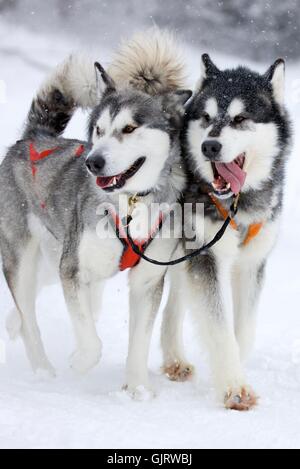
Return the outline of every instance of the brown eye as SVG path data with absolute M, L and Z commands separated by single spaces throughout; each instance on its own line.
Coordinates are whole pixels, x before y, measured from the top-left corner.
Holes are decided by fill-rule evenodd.
M 209 114 L 208 113 L 204 113 L 203 116 L 204 121 L 209 124 L 211 122 L 211 118 Z
M 134 132 L 137 128 L 138 127 L 131 125 L 127 125 L 129 126 L 124 127 L 122 132 L 124 133 L 122 134 L 130 134 Z
M 234 119 L 234 124 L 238 124 L 237 125 L 241 124 L 247 120 L 246 116 L 242 115 L 238 115 L 240 116 L 236 116 Z
M 96 133 L 99 138 L 102 134 L 102 131 L 100 127 L 98 125 L 96 128 Z

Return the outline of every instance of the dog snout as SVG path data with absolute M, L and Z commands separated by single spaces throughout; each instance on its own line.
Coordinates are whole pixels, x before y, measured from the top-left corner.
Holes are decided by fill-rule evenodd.
M 221 152 L 222 146 L 218 141 L 214 140 L 208 140 L 203 143 L 202 147 L 202 151 L 205 157 L 212 161 L 218 160 Z
M 97 154 L 89 156 L 86 161 L 86 165 L 89 170 L 93 175 L 97 176 L 101 176 L 106 163 L 105 158 L 101 155 Z

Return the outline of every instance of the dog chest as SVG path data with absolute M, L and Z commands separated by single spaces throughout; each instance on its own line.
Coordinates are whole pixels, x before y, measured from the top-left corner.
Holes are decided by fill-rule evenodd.
M 113 233 L 101 233 L 87 229 L 83 234 L 80 242 L 79 251 L 79 259 L 81 270 L 85 276 L 91 276 L 95 279 L 103 279 L 111 277 L 119 271 L 119 265 L 121 257 L 122 257 L 123 249 L 122 245 L 119 240 L 115 237 Z

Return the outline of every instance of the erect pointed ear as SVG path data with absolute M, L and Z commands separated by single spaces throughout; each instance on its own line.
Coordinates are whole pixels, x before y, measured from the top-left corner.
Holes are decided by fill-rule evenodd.
M 114 81 L 108 74 L 105 70 L 100 63 L 96 62 L 95 65 L 96 76 L 97 92 L 98 97 L 101 98 L 101 97 L 106 90 L 115 91 L 116 89 L 116 85 Z
M 192 95 L 192 91 L 188 90 L 176 90 L 178 91 L 169 92 L 162 96 L 162 104 L 163 110 L 167 118 L 169 119 L 171 127 L 175 130 L 181 129 L 182 124 L 182 120 L 185 114 L 185 105 Z
M 191 97 L 193 93 L 191 90 L 177 90 L 175 91 L 169 92 L 164 95 L 163 96 L 163 101 L 162 101 L 165 112 L 170 112 L 174 113 L 175 111 L 184 112 L 184 106 Z
M 285 97 L 285 63 L 284 59 L 280 58 L 269 68 L 265 75 L 267 80 L 271 82 L 273 89 L 273 94 L 276 102 L 280 105 L 284 105 Z
M 192 97 L 193 93 L 191 90 L 179 90 L 174 93 L 174 97 L 175 101 L 183 106 L 188 102 L 191 97 Z
M 216 76 L 220 71 L 218 68 L 213 62 L 208 54 L 204 54 L 202 55 L 201 66 L 201 76 L 196 88 L 198 92 L 202 90 L 203 83 L 205 79 L 211 76 Z
M 213 62 L 208 54 L 203 54 L 202 57 L 202 70 L 206 77 L 218 74 L 220 71 L 216 65 Z

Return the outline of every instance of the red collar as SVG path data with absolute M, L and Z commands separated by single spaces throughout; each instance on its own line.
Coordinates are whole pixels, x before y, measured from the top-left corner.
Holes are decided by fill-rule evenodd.
M 128 239 L 127 230 L 127 226 L 123 224 L 120 218 L 116 212 L 110 209 L 109 213 L 110 213 L 114 226 L 115 231 L 118 238 L 124 247 L 123 253 L 120 262 L 119 267 L 120 271 L 124 271 L 131 268 L 135 267 L 139 264 L 141 259 L 139 255 L 134 252 L 130 243 Z M 164 215 L 161 212 L 160 215 L 148 238 L 140 242 L 135 242 L 135 245 L 139 248 L 140 252 L 145 253 L 146 250 L 152 242 L 156 235 L 161 229 L 163 224 Z

